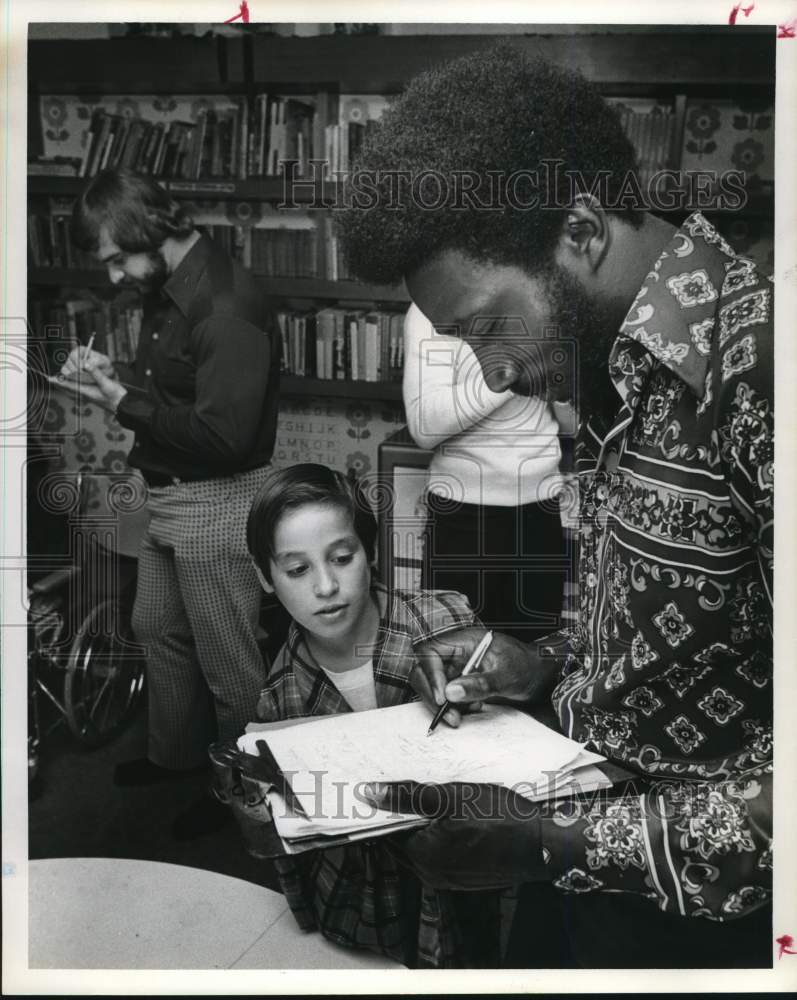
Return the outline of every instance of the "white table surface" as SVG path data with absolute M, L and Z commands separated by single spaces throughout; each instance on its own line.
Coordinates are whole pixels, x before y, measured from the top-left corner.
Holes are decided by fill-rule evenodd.
M 399 969 L 404 967 L 379 955 L 337 947 L 317 933 L 300 932 L 282 894 L 236 878 L 184 866 L 139 860 L 92 858 L 32 860 L 29 864 L 29 968 L 36 969 Z

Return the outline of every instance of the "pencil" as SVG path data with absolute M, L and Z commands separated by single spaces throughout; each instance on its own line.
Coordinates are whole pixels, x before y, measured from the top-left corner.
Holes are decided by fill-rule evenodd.
M 493 637 L 493 632 L 488 630 L 476 647 L 467 662 L 460 676 L 465 676 L 474 671 L 478 668 L 492 641 Z M 446 711 L 452 707 L 450 702 L 446 700 L 433 717 L 432 721 L 426 735 L 428 736 L 432 734 L 442 719 Z
M 90 336 L 87 344 L 81 353 L 82 361 L 82 365 L 84 365 L 90 354 L 96 337 L 96 333 L 92 332 Z

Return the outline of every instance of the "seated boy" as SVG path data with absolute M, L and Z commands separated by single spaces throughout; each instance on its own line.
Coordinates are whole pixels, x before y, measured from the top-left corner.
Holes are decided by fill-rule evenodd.
M 449 591 L 389 592 L 373 579 L 377 522 L 361 488 L 339 473 L 317 464 L 301 464 L 276 472 L 255 496 L 247 524 L 247 544 L 264 588 L 274 592 L 293 619 L 286 641 L 275 660 L 256 709 L 263 722 L 372 709 L 417 700 L 408 678 L 414 664 L 414 647 L 423 640 L 466 625 L 479 624 L 463 595 Z M 424 888 L 414 876 L 398 867 L 379 839 L 275 860 L 282 889 L 301 927 L 319 928 L 325 936 L 340 944 L 379 951 L 409 965 L 449 966 L 463 964 L 463 949 L 450 895 Z

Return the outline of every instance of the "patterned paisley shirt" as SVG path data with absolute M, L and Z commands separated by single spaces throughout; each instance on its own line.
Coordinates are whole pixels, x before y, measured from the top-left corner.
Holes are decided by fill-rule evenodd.
M 562 666 L 552 701 L 564 732 L 642 776 L 636 788 L 613 798 L 553 807 L 543 819 L 543 854 L 555 884 L 566 891 L 622 890 L 645 894 L 666 911 L 721 920 L 737 917 L 764 904 L 771 890 L 771 837 L 773 469 L 773 288 L 751 261 L 738 256 L 700 213 L 689 217 L 653 266 L 622 325 L 610 357 L 609 371 L 622 403 L 614 418 L 582 427 L 576 465 L 580 488 L 578 622 L 546 649 Z

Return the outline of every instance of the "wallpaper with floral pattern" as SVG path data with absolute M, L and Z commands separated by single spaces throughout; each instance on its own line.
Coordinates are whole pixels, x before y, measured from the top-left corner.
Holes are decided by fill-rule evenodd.
M 687 103 L 681 168 L 685 170 L 743 170 L 747 175 L 748 188 L 754 190 L 773 183 L 775 162 L 774 149 L 774 108 L 767 104 L 741 104 L 726 100 L 694 100 Z
M 273 465 L 282 467 L 301 462 L 319 462 L 344 472 L 351 470 L 358 477 L 373 477 L 378 469 L 378 444 L 404 424 L 403 407 L 397 402 L 377 402 L 317 397 L 284 397 L 281 401 Z M 112 475 L 124 474 L 128 469 L 126 458 L 134 436 L 100 407 L 80 402 L 65 392 L 55 389 L 50 397 L 44 421 L 44 437 L 58 441 L 61 454 L 53 463 L 52 471 L 91 472 Z

